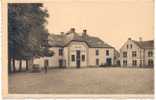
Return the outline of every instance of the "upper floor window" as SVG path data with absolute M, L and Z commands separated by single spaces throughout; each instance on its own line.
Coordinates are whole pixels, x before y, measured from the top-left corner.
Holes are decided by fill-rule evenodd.
M 136 51 L 132 51 L 132 57 L 136 57 L 137 56 Z
M 131 43 L 130 48 L 132 48 L 132 44 Z
M 106 50 L 106 55 L 109 56 L 109 50 Z
M 127 57 L 127 52 L 123 52 L 123 57 Z
M 153 56 L 153 52 L 151 51 L 148 52 L 148 57 L 152 57 Z
M 136 66 L 137 64 L 137 60 L 133 60 L 132 63 L 133 66 Z
M 63 48 L 60 48 L 59 51 L 59 56 L 63 56 Z
M 127 50 L 129 46 L 130 45 L 127 45 Z
M 71 55 L 71 59 L 74 63 L 75 59 L 75 55 Z
M 85 55 L 82 55 L 82 61 L 85 61 Z
M 99 50 L 96 50 L 96 55 L 99 55 Z

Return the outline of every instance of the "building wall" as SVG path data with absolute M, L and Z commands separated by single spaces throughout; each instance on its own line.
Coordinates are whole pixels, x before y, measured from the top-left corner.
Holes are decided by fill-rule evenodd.
M 88 55 L 89 53 L 88 57 L 89 55 L 88 65 L 91 66 L 97 66 L 96 63 L 96 59 L 99 59 L 99 65 L 104 64 L 106 64 L 106 60 L 107 58 L 111 58 L 112 60 L 112 64 L 114 64 L 114 49 L 112 48 L 89 48 L 89 52 Z M 109 50 L 109 56 L 106 56 L 106 50 Z M 96 50 L 100 51 L 99 52 L 99 55 L 96 55 Z
M 68 46 L 68 67 L 76 67 L 76 59 L 77 61 L 76 56 L 76 51 L 79 50 L 80 50 L 80 65 L 81 67 L 85 67 L 89 64 L 87 64 L 88 57 L 87 53 L 88 51 L 88 47 L 86 43 L 84 42 L 73 42 L 75 41 L 71 42 Z M 72 61 L 72 60 L 71 56 L 74 55 L 75 55 L 75 61 Z M 85 55 L 85 61 L 82 61 L 82 55 Z
M 137 67 L 148 66 L 148 60 L 150 59 L 154 59 L 153 56 L 151 57 L 148 56 L 148 52 L 151 51 L 155 52 L 152 50 L 154 49 L 142 49 L 136 44 L 131 40 L 129 40 L 121 47 L 120 52 L 120 62 L 122 67 L 127 67 L 123 64 L 123 60 L 127 60 L 127 66 L 129 67 Z M 137 56 L 136 57 L 132 57 L 132 51 L 136 51 Z M 137 65 L 135 66 L 134 66 L 132 62 L 134 61 L 132 60 L 136 60 L 137 61 Z M 127 57 L 123 57 L 123 52 L 127 51 L 125 52 L 127 52 Z M 132 48 L 130 48 L 130 46 L 132 43 Z M 129 47 L 127 50 L 127 45 L 129 45 Z
M 133 60 L 136 60 L 137 61 L 137 65 L 135 66 L 139 67 L 140 65 L 140 60 L 143 60 L 144 55 L 143 50 L 144 49 L 141 49 L 137 46 L 139 45 L 137 45 L 131 40 L 129 40 L 121 47 L 120 52 L 120 60 L 121 66 L 125 67 L 127 66 L 123 65 L 123 60 L 126 60 L 127 61 L 127 65 L 128 67 L 132 67 L 135 65 L 132 64 Z M 132 51 L 136 51 L 136 57 L 132 57 Z M 123 57 L 123 52 L 127 52 L 127 57 Z M 128 44 L 128 49 L 127 47 Z M 132 44 L 132 49 L 131 47 Z
M 145 63 L 146 67 L 148 64 L 148 60 L 153 60 L 154 62 L 154 56 L 151 56 L 148 55 L 148 52 L 153 52 L 153 55 L 154 55 L 154 49 L 146 49 L 145 52 Z

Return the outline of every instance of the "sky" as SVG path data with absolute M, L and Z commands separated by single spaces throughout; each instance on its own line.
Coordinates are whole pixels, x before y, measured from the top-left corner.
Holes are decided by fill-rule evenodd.
M 87 29 L 87 34 L 91 36 L 95 36 L 98 37 L 107 43 L 119 50 L 120 48 L 127 40 L 130 37 L 135 40 L 139 40 L 139 37 L 142 37 L 143 40 L 149 40 L 154 39 L 154 11 L 153 0 L 95 0 L 87 0 L 83 1 L 79 0 L 72 1 L 68 0 L 69 1 L 66 0 L 62 1 L 57 1 L 45 2 L 43 6 L 47 9 L 50 16 L 47 20 L 48 21 L 47 30 L 48 28 L 50 35 L 51 33 L 60 34 L 60 32 L 67 32 L 70 28 L 74 27 L 78 33 L 82 33 L 82 29 Z

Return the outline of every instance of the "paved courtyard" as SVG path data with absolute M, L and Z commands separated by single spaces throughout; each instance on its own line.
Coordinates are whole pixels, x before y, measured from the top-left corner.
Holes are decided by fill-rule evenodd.
M 21 73 L 11 74 L 9 77 L 9 93 L 24 93 L 28 94 L 32 93 L 53 94 L 153 94 L 154 92 L 154 69 L 150 68 L 82 68 L 78 69 L 50 69 L 46 75 L 44 72 L 38 73 L 23 72 Z

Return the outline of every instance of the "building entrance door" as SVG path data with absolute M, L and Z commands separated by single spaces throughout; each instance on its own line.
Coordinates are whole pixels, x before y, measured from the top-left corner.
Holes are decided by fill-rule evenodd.
M 76 53 L 76 64 L 77 68 L 80 68 L 80 62 L 81 64 L 80 57 L 80 50 L 77 50 Z
M 112 64 L 112 59 L 111 58 L 107 58 L 107 60 L 106 61 L 108 66 L 111 66 Z

